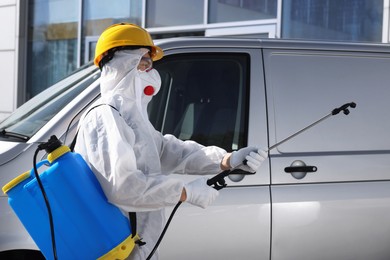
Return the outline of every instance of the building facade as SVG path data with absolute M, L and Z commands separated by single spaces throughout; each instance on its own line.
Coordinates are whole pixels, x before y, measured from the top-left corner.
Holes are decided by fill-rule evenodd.
M 111 24 L 121 22 L 136 23 L 146 28 L 155 39 L 171 37 L 190 36 L 224 36 L 330 40 L 360 42 L 389 43 L 389 0 L 116 0 L 112 1 L 100 0 L 2 0 L 0 4 L 0 32 L 3 39 L 0 43 L 0 58 L 4 61 L 0 64 L 2 79 L 2 94 L 0 98 L 0 121 L 23 103 L 92 59 L 96 42 L 102 31 Z

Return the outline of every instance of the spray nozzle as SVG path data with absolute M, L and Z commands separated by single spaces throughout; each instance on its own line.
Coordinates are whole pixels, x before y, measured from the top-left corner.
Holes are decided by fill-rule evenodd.
M 47 153 L 51 153 L 52 152 L 58 148 L 62 146 L 62 142 L 54 135 L 52 135 L 48 141 L 48 142 L 43 143 L 38 146 L 39 149 L 42 150 L 44 149 Z
M 342 110 L 345 115 L 348 115 L 350 112 L 348 108 L 351 107 L 349 108 L 354 108 L 356 107 L 356 103 L 352 102 L 351 103 L 347 103 L 338 108 L 335 108 L 332 112 L 332 113 L 330 114 L 335 115 L 341 112 Z

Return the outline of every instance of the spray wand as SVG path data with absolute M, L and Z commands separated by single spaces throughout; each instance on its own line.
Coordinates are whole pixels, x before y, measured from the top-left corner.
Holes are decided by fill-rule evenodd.
M 346 116 L 350 113 L 349 108 L 353 108 L 357 107 L 355 102 L 351 102 L 343 105 L 339 107 L 334 109 L 328 114 L 316 121 L 307 126 L 291 135 L 275 144 L 269 147 L 266 151 L 269 151 L 275 148 L 296 136 L 316 125 L 330 117 L 338 114 L 342 111 Z M 229 170 L 224 171 L 217 175 L 207 181 L 208 186 L 212 186 L 217 190 L 219 190 L 227 186 L 227 185 L 224 178 L 231 174 L 245 174 L 245 171 L 237 169 L 231 171 Z M 246 165 L 246 160 L 242 163 Z

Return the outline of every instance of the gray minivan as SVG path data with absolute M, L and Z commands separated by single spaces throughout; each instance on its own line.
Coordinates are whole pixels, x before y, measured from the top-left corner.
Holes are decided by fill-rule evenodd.
M 390 72 L 390 49 L 388 45 L 275 40 L 270 39 L 178 38 L 157 42 L 165 51 L 165 58 L 153 65 L 161 74 L 162 84 L 160 92 L 149 106 L 149 115 L 154 126 L 165 134 L 170 133 L 184 140 L 190 139 L 206 145 L 217 145 L 228 150 L 235 150 L 247 145 L 269 147 L 330 113 L 336 107 L 354 101 L 357 105 L 348 116 L 341 113 L 325 120 L 269 151 L 269 159 L 256 174 L 226 177 L 228 186 L 220 191 L 220 195 L 214 204 L 205 210 L 183 204 L 177 212 L 160 247 L 160 259 L 328 259 L 390 259 L 390 115 Z M 99 71 L 90 65 L 81 69 L 25 104 L 0 125 L 0 187 L 32 167 L 32 157 L 38 143 L 47 141 L 54 133 L 67 145 L 71 142 L 81 114 L 99 98 Z M 3 193 L 0 200 L 0 257 L 10 259 L 23 255 L 30 257 L 37 248 L 7 203 L 7 198 Z M 317 171 L 294 172 L 293 166 L 311 166 Z M 172 176 L 189 180 L 193 176 Z

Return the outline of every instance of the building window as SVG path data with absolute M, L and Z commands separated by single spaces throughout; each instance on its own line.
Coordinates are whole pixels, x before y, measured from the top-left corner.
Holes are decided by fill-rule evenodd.
M 252 20 L 269 19 L 275 19 L 277 14 L 277 0 L 209 0 L 209 13 L 208 15 L 209 23 L 218 23 L 225 22 L 244 21 Z
M 45 0 L 31 0 L 29 6 L 29 23 L 28 46 L 28 64 L 26 94 L 27 99 L 29 99 L 48 87 L 66 76 L 77 67 L 77 54 L 78 12 L 79 0 L 59 0 L 55 1 Z
M 82 40 L 81 53 L 87 52 L 87 55 L 82 55 L 82 64 L 87 62 L 93 58 L 97 39 L 104 30 L 111 25 L 116 23 L 125 22 L 141 25 L 142 9 L 142 1 L 116 0 L 109 3 L 105 0 L 84 0 L 83 17 L 83 36 Z
M 146 3 L 146 27 L 158 27 L 175 26 L 188 25 L 199 24 L 203 24 L 204 10 L 204 1 L 198 0 L 147 0 Z
M 350 41 L 381 42 L 382 40 L 383 0 L 324 0 L 320 1 L 314 0 L 284 0 L 282 8 L 282 38 L 297 38 Z

